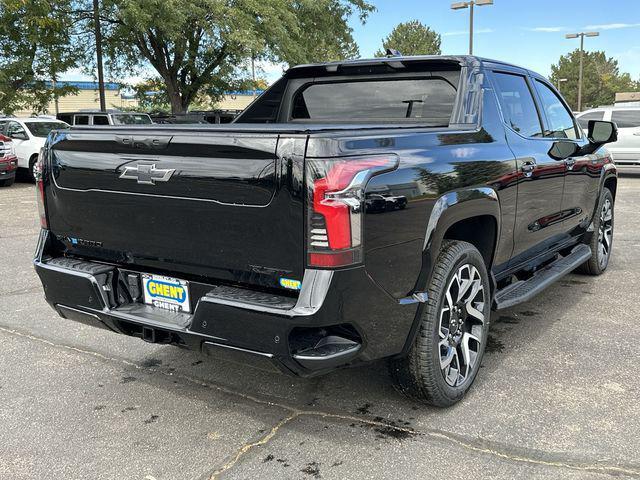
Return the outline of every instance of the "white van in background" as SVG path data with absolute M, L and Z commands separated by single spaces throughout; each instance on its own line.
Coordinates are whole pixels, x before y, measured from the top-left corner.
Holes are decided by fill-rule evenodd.
M 69 128 L 67 123 L 48 117 L 30 117 L 24 118 L 4 117 L 0 119 L 0 134 L 7 136 L 12 140 L 18 161 L 18 168 L 28 170 L 31 179 L 35 181 L 35 167 L 40 150 L 44 145 L 48 135 L 53 130 L 57 130 Z
M 607 149 L 612 155 L 614 162 L 620 167 L 636 167 L 640 172 L 640 106 L 606 106 L 592 109 L 579 113 L 576 117 L 582 128 L 586 131 L 589 120 L 603 120 L 615 122 L 618 127 L 618 142 L 607 144 Z
M 77 125 L 92 125 L 96 126 L 117 125 L 148 125 L 153 123 L 149 115 L 145 113 L 131 112 L 126 112 L 111 110 L 105 112 L 101 111 L 83 111 L 58 113 L 57 119 L 65 122 L 72 126 Z

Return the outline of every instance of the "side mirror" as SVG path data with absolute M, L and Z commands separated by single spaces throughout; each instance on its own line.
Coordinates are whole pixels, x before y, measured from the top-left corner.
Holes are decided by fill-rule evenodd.
M 578 151 L 579 147 L 575 143 L 571 141 L 555 141 L 552 145 L 548 153 L 550 157 L 556 160 L 564 160 L 570 157 L 575 155 Z
M 618 130 L 616 124 L 612 122 L 596 120 L 589 120 L 588 125 L 588 132 L 587 136 L 590 143 L 583 147 L 581 153 L 584 154 L 590 154 L 596 151 L 600 147 L 605 144 L 617 141 L 618 135 Z
M 601 145 L 617 141 L 617 135 L 618 133 L 616 124 L 612 122 L 595 120 L 590 120 L 588 124 L 588 138 L 591 143 L 595 143 Z

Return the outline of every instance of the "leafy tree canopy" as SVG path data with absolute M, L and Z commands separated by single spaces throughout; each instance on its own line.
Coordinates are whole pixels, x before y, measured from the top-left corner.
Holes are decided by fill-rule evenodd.
M 394 49 L 405 55 L 437 55 L 441 54 L 441 36 L 437 33 L 417 20 L 407 22 L 398 24 L 386 38 L 382 42 L 382 49 L 376 52 L 375 56 L 380 57 L 385 56 L 387 48 Z
M 357 14 L 363 22 L 374 8 L 364 0 L 103 0 L 101 14 L 105 40 L 105 50 L 111 71 L 128 70 L 149 65 L 155 69 L 163 83 L 173 113 L 184 112 L 197 96 L 203 93 L 214 100 L 248 74 L 248 66 L 251 58 L 269 60 L 293 64 L 315 61 L 335 60 L 358 55 L 358 50 L 347 22 L 352 15 Z
M 584 52 L 583 63 L 583 78 L 582 101 L 583 109 L 602 105 L 613 104 L 616 92 L 633 91 L 640 91 L 640 82 L 634 82 L 628 73 L 620 73 L 617 60 L 611 57 L 607 57 L 603 51 L 595 51 L 593 52 Z M 551 75 L 550 80 L 557 86 L 559 79 L 568 79 L 560 84 L 560 90 L 572 109 L 577 109 L 578 93 L 579 65 L 580 51 L 577 49 L 572 52 L 561 57 L 558 63 L 551 66 Z
M 77 65 L 78 60 L 82 52 L 74 45 L 73 37 L 76 32 L 71 0 L 1 0 L 0 5 L 0 111 L 6 114 L 11 114 L 17 110 L 32 108 L 36 113 L 44 112 L 52 98 L 69 93 L 75 89 L 69 87 L 51 88 L 50 81 L 56 79 L 58 75 Z

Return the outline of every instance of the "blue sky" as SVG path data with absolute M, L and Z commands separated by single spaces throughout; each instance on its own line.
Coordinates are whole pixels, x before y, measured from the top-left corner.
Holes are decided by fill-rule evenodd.
M 563 37 L 567 33 L 596 30 L 600 32 L 600 37 L 585 38 L 585 50 L 604 50 L 607 56 L 617 58 L 621 72 L 629 72 L 634 80 L 640 80 L 640 0 L 494 0 L 494 5 L 477 7 L 475 13 L 474 54 L 514 63 L 531 69 L 545 75 L 550 75 L 550 65 L 557 62 L 559 57 L 579 47 L 579 39 L 568 40 Z M 382 41 L 398 23 L 416 19 L 442 35 L 442 54 L 466 54 L 468 50 L 468 10 L 450 10 L 451 0 L 368 0 L 378 8 L 363 26 L 356 17 L 350 21 L 362 57 L 370 57 L 381 47 Z M 260 67 L 270 84 L 282 74 L 282 66 L 264 62 Z M 155 74 L 151 68 L 124 79 L 127 83 L 136 83 Z M 66 73 L 61 79 L 68 80 L 93 79 L 78 69 Z
M 629 72 L 635 80 L 640 79 L 640 0 L 494 0 L 494 5 L 475 8 L 475 19 L 474 54 L 510 62 L 532 69 L 544 75 L 550 74 L 550 65 L 557 62 L 560 56 L 579 46 L 579 39 L 568 40 L 563 37 L 567 33 L 594 30 L 600 31 L 600 37 L 585 38 L 585 50 L 604 50 L 608 56 L 617 58 L 621 71 Z M 378 8 L 363 27 L 355 18 L 351 22 L 362 57 L 371 56 L 381 46 L 382 40 L 398 23 L 415 19 L 432 28 L 442 35 L 442 54 L 466 54 L 468 50 L 468 10 L 451 10 L 449 0 L 369 0 Z

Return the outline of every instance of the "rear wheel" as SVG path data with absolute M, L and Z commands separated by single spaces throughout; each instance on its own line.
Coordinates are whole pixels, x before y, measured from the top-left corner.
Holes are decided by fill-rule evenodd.
M 591 275 L 600 275 L 607 269 L 612 251 L 614 220 L 614 201 L 613 196 L 609 189 L 603 188 L 597 212 L 594 221 L 594 231 L 589 245 L 591 249 L 592 254 L 591 258 L 577 269 L 578 272 Z
M 415 341 L 406 357 L 392 360 L 390 364 L 390 371 L 396 387 L 402 393 L 414 399 L 441 407 L 450 406 L 460 400 L 471 386 L 480 367 L 486 344 L 490 317 L 490 287 L 486 268 L 483 257 L 473 245 L 459 241 L 447 241 L 440 252 L 428 292 L 428 299 Z

